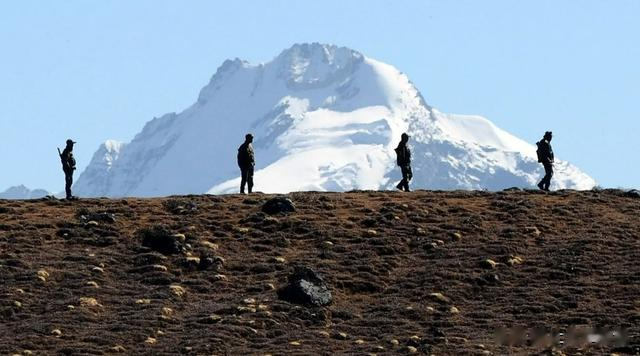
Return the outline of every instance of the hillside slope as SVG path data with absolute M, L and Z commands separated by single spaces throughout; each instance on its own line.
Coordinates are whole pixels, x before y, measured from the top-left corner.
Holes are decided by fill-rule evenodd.
M 559 334 L 574 326 L 625 327 L 630 339 L 622 346 L 592 346 L 582 354 L 638 353 L 640 326 L 640 199 L 623 196 L 619 191 L 553 192 L 515 191 L 492 193 L 468 191 L 440 192 L 419 191 L 409 194 L 394 192 L 298 193 L 289 195 L 298 209 L 287 215 L 266 216 L 260 208 L 270 195 L 186 196 L 157 199 L 90 199 L 71 202 L 53 200 L 0 202 L 0 353 L 99 354 L 121 352 L 129 354 L 362 354 L 433 353 L 438 355 L 552 352 L 549 346 L 502 346 L 494 340 L 498 328 L 543 327 Z M 308 266 L 323 275 L 333 295 L 332 305 L 310 309 L 279 300 L 276 292 L 296 265 Z M 184 233 L 185 252 L 166 256 L 143 246 L 143 229 L 156 226 L 150 232 Z M 197 257 L 213 261 L 204 271 L 198 267 Z M 564 347 L 559 351 L 576 354 L 576 348 Z

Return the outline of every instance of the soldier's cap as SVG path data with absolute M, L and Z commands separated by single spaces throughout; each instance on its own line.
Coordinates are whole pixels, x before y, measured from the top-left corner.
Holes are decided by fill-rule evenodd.
M 401 137 L 405 137 L 409 138 L 410 137 L 407 133 L 403 133 L 401 136 Z
M 75 144 L 76 142 L 70 139 L 67 139 L 66 142 L 67 145 Z
M 545 137 L 552 136 L 552 131 L 546 131 L 544 135 Z
M 245 135 L 245 138 L 253 138 L 253 135 L 250 133 L 249 133 Z

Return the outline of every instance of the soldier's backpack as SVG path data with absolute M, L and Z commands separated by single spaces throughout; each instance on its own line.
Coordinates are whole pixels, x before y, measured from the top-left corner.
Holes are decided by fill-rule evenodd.
M 538 141 L 537 143 L 536 141 L 537 148 L 536 152 L 537 154 L 537 158 L 539 163 L 542 163 L 543 161 L 542 153 L 541 148 L 541 142 L 543 141 Z
M 405 151 L 403 148 L 399 147 L 398 147 L 394 149 L 396 153 L 396 161 L 398 166 L 403 166 L 405 163 L 405 159 L 404 154 L 405 156 Z

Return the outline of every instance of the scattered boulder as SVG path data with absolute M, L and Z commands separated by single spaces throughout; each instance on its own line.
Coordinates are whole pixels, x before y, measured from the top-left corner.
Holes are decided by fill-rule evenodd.
M 274 197 L 266 202 L 262 207 L 262 211 L 267 214 L 271 215 L 278 214 L 284 214 L 296 211 L 295 210 L 295 206 L 291 199 L 284 197 Z
M 148 228 L 144 228 L 138 231 L 137 235 L 142 238 L 142 245 L 163 254 L 168 255 L 178 254 L 184 251 L 184 245 L 180 242 L 178 237 L 167 230 L 164 226 L 157 225 Z
M 279 298 L 288 302 L 308 306 L 323 306 L 332 303 L 332 296 L 330 291 L 321 276 L 311 269 L 307 267 L 298 267 L 288 278 L 288 284 L 280 289 L 277 293 Z

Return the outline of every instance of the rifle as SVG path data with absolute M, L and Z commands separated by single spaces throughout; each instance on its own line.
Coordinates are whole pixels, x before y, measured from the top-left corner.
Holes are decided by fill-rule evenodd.
M 62 157 L 62 154 L 59 148 L 57 147 L 58 152 L 60 157 Z

